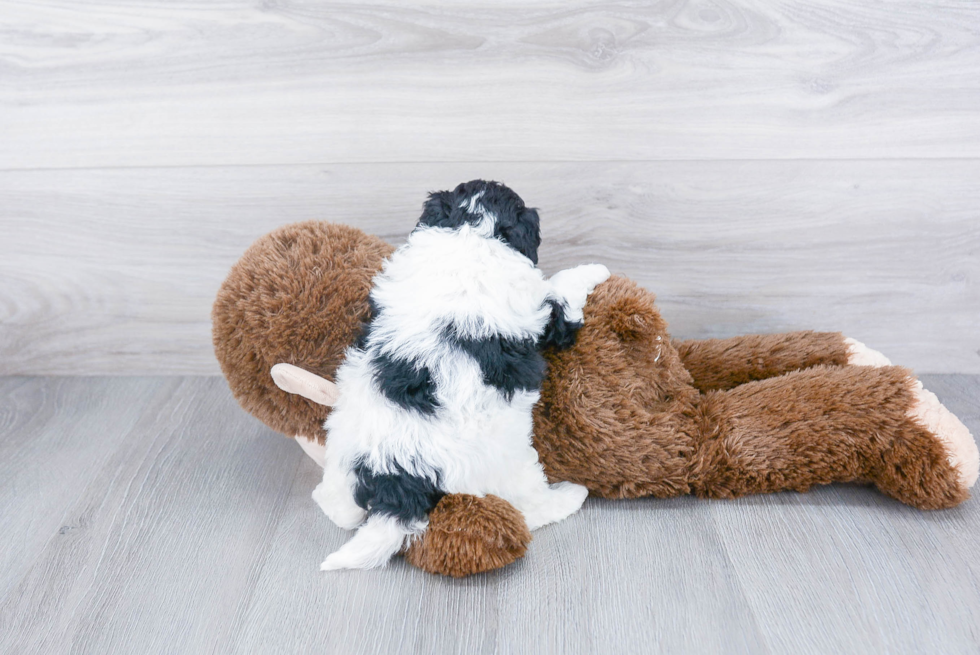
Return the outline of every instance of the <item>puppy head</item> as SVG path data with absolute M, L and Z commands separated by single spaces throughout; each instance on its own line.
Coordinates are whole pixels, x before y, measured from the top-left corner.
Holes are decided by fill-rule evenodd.
M 432 192 L 424 205 L 422 215 L 418 223 L 419 228 L 424 226 L 457 229 L 465 225 L 470 225 L 486 236 L 499 239 L 529 259 L 536 265 L 538 261 L 537 251 L 540 244 L 540 224 L 537 210 L 526 207 L 523 200 L 513 191 L 504 185 L 493 181 L 475 180 L 458 185 L 453 191 Z

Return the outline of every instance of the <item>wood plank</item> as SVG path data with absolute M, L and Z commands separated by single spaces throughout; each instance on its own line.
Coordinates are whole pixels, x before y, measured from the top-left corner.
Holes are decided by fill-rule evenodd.
M 601 261 L 654 291 L 675 335 L 700 338 L 801 329 L 841 330 L 886 353 L 893 361 L 931 372 L 980 372 L 980 284 L 980 160 L 945 161 L 549 163 L 299 166 L 0 172 L 0 363 L 0 374 L 217 374 L 210 341 L 210 304 L 228 269 L 254 239 L 284 223 L 315 218 L 344 222 L 399 243 L 412 228 L 425 192 L 476 177 L 498 178 L 514 186 L 543 215 L 542 267 L 549 272 L 587 261 Z
M 57 540 L 74 531 L 86 529 L 85 517 L 68 517 L 65 511 L 105 465 L 113 451 L 121 445 L 154 398 L 165 393 L 166 383 L 158 378 L 121 381 L 105 378 L 76 379 L 28 378 L 5 378 L 0 391 L 0 498 L 0 532 L 6 542 L 0 552 L 0 600 L 7 596 L 51 540 Z
M 0 651 L 21 653 L 312 652 L 387 653 L 432 652 L 661 652 L 665 653 L 890 652 L 974 653 L 980 645 L 980 563 L 974 555 L 980 532 L 980 502 L 975 498 L 948 512 L 920 512 L 891 501 L 869 488 L 838 485 L 802 494 L 784 493 L 719 502 L 694 499 L 612 501 L 589 499 L 580 514 L 537 532 L 526 559 L 503 570 L 458 581 L 426 575 L 396 559 L 386 570 L 319 573 L 318 562 L 350 536 L 332 525 L 309 498 L 320 472 L 293 444 L 270 433 L 243 414 L 220 379 L 0 379 L 0 461 L 18 453 L 20 465 L 49 460 L 23 435 L 64 433 L 60 450 L 75 453 L 81 469 L 97 470 L 72 497 L 61 496 L 64 475 L 41 477 L 37 493 L 3 496 L 4 513 L 60 513 L 74 529 L 61 533 L 39 520 L 20 533 L 0 532 L 0 551 L 6 558 L 15 539 L 41 539 L 34 558 L 11 592 L 0 597 Z M 930 375 L 923 382 L 980 434 L 980 376 Z M 101 453 L 90 429 L 106 425 Z M 136 406 L 139 419 L 126 429 L 127 406 Z
M 125 433 L 121 445 L 100 458 L 102 465 L 94 479 L 62 508 L 68 531 L 55 531 L 25 575 L 0 605 L 0 652 L 36 653 L 77 652 L 108 653 L 211 652 L 231 638 L 226 629 L 241 604 L 246 604 L 296 466 L 302 455 L 294 444 L 270 432 L 238 408 L 221 378 L 166 380 L 165 393 L 156 394 L 142 408 L 140 421 Z M 88 436 L 71 429 L 75 425 L 98 425 L 126 407 L 122 389 L 135 384 L 127 379 L 114 379 L 108 407 L 96 402 L 81 403 L 72 419 L 59 422 L 67 438 L 77 442 Z M 37 509 L 32 497 L 15 498 L 22 513 Z M 59 383 L 80 388 L 87 382 L 79 379 Z M 47 482 L 46 490 L 56 493 L 57 482 Z
M 835 486 L 805 494 L 783 494 L 742 499 L 736 502 L 712 504 L 720 536 L 771 651 L 792 652 L 804 644 L 813 652 L 858 653 L 881 652 L 927 652 L 966 653 L 980 645 L 977 619 L 980 615 L 980 579 L 971 565 L 980 513 L 975 499 L 954 510 L 933 514 L 906 507 L 865 487 Z M 951 535 L 964 529 L 973 536 L 960 540 Z
M 208 6 L 151 1 L 4 0 L 0 6 L 0 54 L 4 83 L 0 90 L 0 169 L 36 168 L 370 162 L 527 161 L 963 157 L 980 156 L 980 105 L 977 86 L 979 5 L 971 3 L 921 2 L 855 3 L 844 0 L 796 1 L 776 4 L 752 0 L 703 4 L 675 2 L 613 4 L 591 0 L 499 4 L 437 3 L 415 8 L 390 0 L 363 5 L 254 3 L 236 0 Z
M 306 652 L 318 650 L 366 653 L 411 652 L 560 652 L 564 653 L 635 652 L 639 644 L 656 644 L 660 652 L 749 653 L 767 652 L 703 501 L 689 498 L 659 504 L 653 501 L 617 502 L 590 499 L 580 513 L 559 524 L 538 531 L 527 556 L 518 564 L 499 571 L 462 580 L 431 577 L 396 559 L 387 569 L 322 575 L 316 570 L 320 561 L 350 537 L 329 523 L 307 497 L 321 476 L 312 464 L 305 465 L 265 562 L 248 612 L 236 624 L 234 652 Z M 282 603 L 282 589 L 289 589 L 294 603 Z

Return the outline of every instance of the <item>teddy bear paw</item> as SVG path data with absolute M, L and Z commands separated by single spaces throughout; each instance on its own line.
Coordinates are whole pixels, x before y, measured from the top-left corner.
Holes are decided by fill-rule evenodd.
M 314 438 L 307 437 L 303 435 L 296 435 L 294 440 L 299 444 L 302 449 L 320 468 L 324 468 L 325 454 L 326 447 L 321 444 Z
M 867 366 L 877 368 L 891 365 L 890 360 L 881 353 L 868 347 L 862 343 L 852 338 L 847 337 L 844 341 L 847 346 L 848 356 L 848 365 L 857 366 Z
M 980 455 L 975 441 L 968 428 L 939 401 L 935 394 L 925 389 L 920 381 L 916 381 L 914 389 L 915 401 L 907 414 L 939 438 L 947 452 L 948 461 L 959 473 L 961 483 L 967 488 L 973 487 L 977 480 L 980 469 Z

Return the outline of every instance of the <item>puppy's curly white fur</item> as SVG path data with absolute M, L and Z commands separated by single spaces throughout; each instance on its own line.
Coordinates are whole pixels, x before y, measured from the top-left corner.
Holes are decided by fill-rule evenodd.
M 588 492 L 583 486 L 565 482 L 549 485 L 532 444 L 532 411 L 547 367 L 539 349 L 572 345 L 588 293 L 610 275 L 604 265 L 586 265 L 563 271 L 547 281 L 536 265 L 539 242 L 539 216 L 505 185 L 477 180 L 429 196 L 417 227 L 375 278 L 371 296 L 373 316 L 357 346 L 349 349 L 336 377 L 339 397 L 325 425 L 328 433 L 323 480 L 313 498 L 339 527 L 359 530 L 351 540 L 321 564 L 323 570 L 382 566 L 412 537 L 425 531 L 428 513 L 444 493 L 496 494 L 522 512 L 530 530 L 567 517 L 579 509 Z

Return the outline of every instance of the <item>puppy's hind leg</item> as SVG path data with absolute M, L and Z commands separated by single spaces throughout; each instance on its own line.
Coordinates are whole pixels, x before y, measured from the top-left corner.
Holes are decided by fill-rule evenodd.
M 588 489 L 581 485 L 569 482 L 560 482 L 552 485 L 547 485 L 546 491 L 529 499 L 525 505 L 526 509 L 522 510 L 529 530 L 534 530 L 545 525 L 563 520 L 575 513 L 580 509 L 588 495 Z
M 353 530 L 364 522 L 367 513 L 355 501 L 353 493 L 354 477 L 351 473 L 338 466 L 334 458 L 327 458 L 323 479 L 315 489 L 312 494 L 313 499 L 329 518 L 339 527 L 346 530 Z
M 344 546 L 326 558 L 319 568 L 324 571 L 344 569 L 366 569 L 384 566 L 392 556 L 399 552 L 405 543 L 406 538 L 412 535 L 421 533 L 424 529 L 424 523 L 413 529 L 408 529 L 394 517 L 374 513 L 368 520 Z
M 427 514 L 435 505 L 442 494 L 433 479 L 408 472 L 395 463 L 391 463 L 387 472 L 379 472 L 362 462 L 354 468 L 353 474 L 356 480 L 358 502 L 369 508 L 370 515 L 366 523 L 360 527 L 354 537 L 339 550 L 328 557 L 321 566 L 322 571 L 346 568 L 373 568 L 383 565 L 402 548 L 407 537 L 423 533 L 428 524 Z
M 518 493 L 508 499 L 524 516 L 528 529 L 534 530 L 545 525 L 563 520 L 578 511 L 588 495 L 588 489 L 581 485 L 569 482 L 561 482 L 549 485 L 539 463 L 535 460 L 533 464 L 528 463 L 525 467 Z

